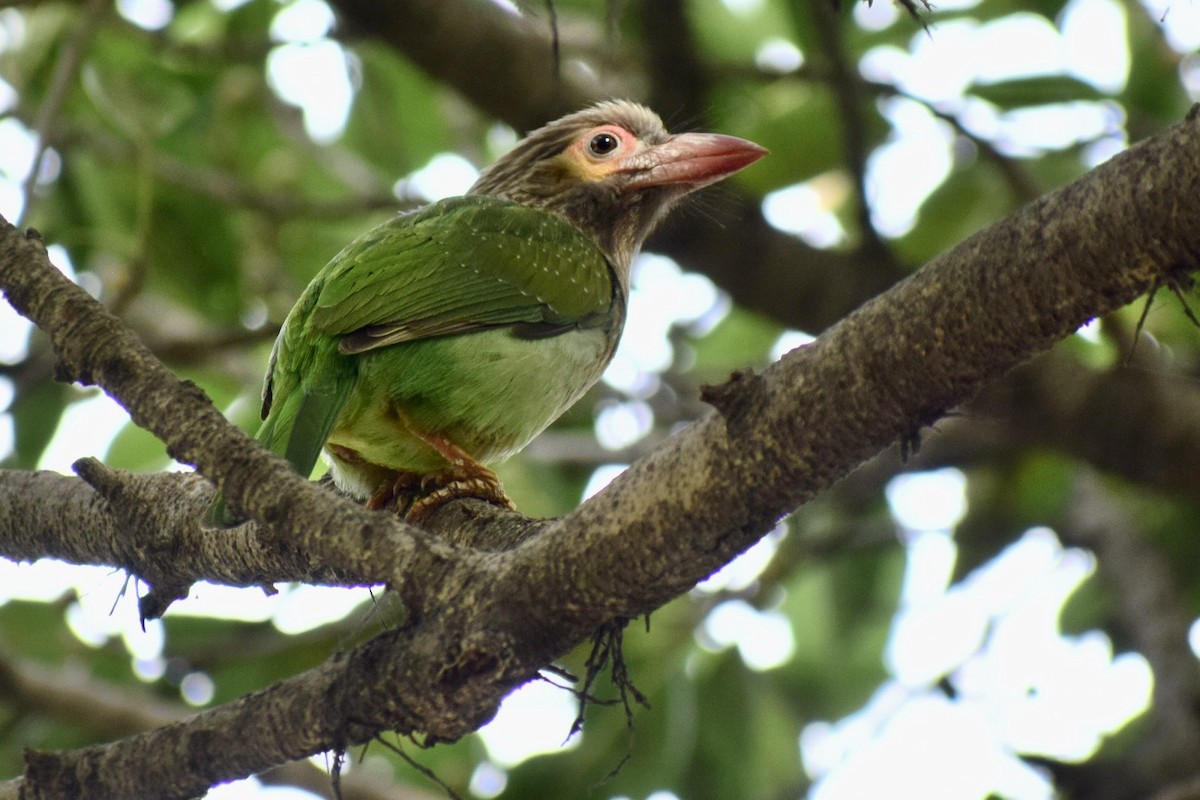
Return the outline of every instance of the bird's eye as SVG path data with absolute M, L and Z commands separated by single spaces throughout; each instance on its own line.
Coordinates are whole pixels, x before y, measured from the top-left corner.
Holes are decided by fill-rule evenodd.
M 620 145 L 620 139 L 612 133 L 608 132 L 601 132 L 592 137 L 588 145 L 589 152 L 594 156 L 603 157 L 610 155 L 618 149 Z

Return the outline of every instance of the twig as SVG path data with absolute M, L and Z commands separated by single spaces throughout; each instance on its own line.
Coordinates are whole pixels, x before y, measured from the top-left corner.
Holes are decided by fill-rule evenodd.
M 827 0 L 807 0 L 816 29 L 817 38 L 830 68 L 830 84 L 839 112 L 846 165 L 856 184 L 856 213 L 861 239 L 860 249 L 872 253 L 875 257 L 895 261 L 894 257 L 874 226 L 867 188 L 867 162 L 872 146 L 867 140 L 868 126 L 864 117 L 865 101 L 862 80 L 858 72 L 856 63 L 846 51 L 841 28 L 841 19 L 835 7 Z
M 150 167 L 156 177 L 180 187 L 209 197 L 227 206 L 245 208 L 258 211 L 273 219 L 288 220 L 303 217 L 318 219 L 335 219 L 378 210 L 400 210 L 417 205 L 417 200 L 399 197 L 389 192 L 368 193 L 335 200 L 321 200 L 277 192 L 263 191 L 230 172 L 211 167 L 201 166 L 158 152 L 150 155 Z M 73 132 L 67 135 L 86 146 L 89 151 L 100 153 L 110 159 L 136 164 L 140 158 L 138 150 L 127 141 L 97 131 Z
M 1153 705 L 1147 735 L 1112 759 L 1101 760 L 1093 769 L 1064 772 L 1071 795 L 1106 800 L 1135 795 L 1147 796 L 1158 787 L 1178 781 L 1186 781 L 1194 776 L 1195 755 L 1200 749 L 1200 724 L 1195 713 L 1196 698 L 1200 696 L 1200 682 L 1186 636 L 1193 617 L 1164 554 L 1134 519 L 1132 512 L 1106 491 L 1098 476 L 1084 469 L 1074 482 L 1062 534 L 1066 542 L 1091 548 L 1097 555 L 1100 576 L 1112 590 L 1118 625 L 1151 666 L 1154 676 Z M 1122 786 L 1118 794 L 1106 789 L 1110 786 Z M 1109 782 L 1104 775 L 1121 778 Z M 1072 780 L 1087 781 L 1073 787 Z
M 1023 169 L 1017 160 L 1000 152 L 991 141 L 977 135 L 967 129 L 957 115 L 940 110 L 930 102 L 908 94 L 893 86 L 883 85 L 890 93 L 909 99 L 922 105 L 936 117 L 950 124 L 959 135 L 971 142 L 985 160 L 997 167 L 1008 183 L 1018 201 L 1022 203 L 1031 201 L 1041 194 L 1041 190 L 1027 170 Z
M 385 740 L 382 735 L 375 738 L 383 747 L 392 751 L 416 771 L 441 788 L 451 800 L 463 800 L 459 794 L 430 768 L 418 762 L 406 752 L 399 743 L 394 744 Z
M 63 44 L 56 63 L 49 87 L 35 119 L 34 130 L 37 136 L 37 150 L 30 172 L 22 186 L 24 203 L 15 223 L 18 227 L 27 219 L 34 204 L 34 188 L 40 176 L 46 152 L 54 141 L 60 112 L 77 75 L 82 58 L 89 42 L 99 28 L 102 19 L 111 6 L 111 0 L 87 0 L 75 25 Z

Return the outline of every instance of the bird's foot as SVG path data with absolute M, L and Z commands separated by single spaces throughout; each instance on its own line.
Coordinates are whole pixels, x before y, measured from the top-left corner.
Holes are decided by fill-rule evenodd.
M 438 508 L 451 500 L 463 498 L 481 499 L 508 510 L 515 510 L 515 506 L 505 493 L 499 478 L 490 470 L 478 464 L 457 466 L 424 476 L 421 485 L 422 494 L 411 502 L 405 515 L 405 521 L 409 523 L 418 522 Z
M 369 510 L 381 510 L 392 508 L 398 513 L 405 511 L 419 493 L 422 475 L 418 473 L 400 472 L 395 477 L 384 480 L 366 502 L 365 507 Z
M 406 523 L 414 524 L 422 520 L 435 510 L 450 501 L 462 498 L 481 499 L 505 509 L 515 510 L 515 506 L 505 493 L 498 477 L 489 469 L 475 462 L 461 464 L 431 473 L 398 473 L 395 477 L 384 482 L 373 494 L 366 504 L 369 509 L 393 508 L 397 514 L 403 514 Z

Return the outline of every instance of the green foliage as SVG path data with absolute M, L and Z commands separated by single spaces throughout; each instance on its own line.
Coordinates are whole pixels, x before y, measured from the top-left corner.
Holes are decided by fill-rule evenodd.
M 921 207 L 919 225 L 896 244 L 906 258 L 915 263 L 924 263 L 954 244 L 981 230 L 1018 205 L 1010 187 L 994 169 L 974 162 L 972 168 L 956 170 L 934 191 Z
M 971 89 L 973 94 L 1003 109 L 1008 109 L 1041 105 L 1103 99 L 1105 95 L 1090 84 L 1071 76 L 1056 75 L 1052 76 L 1039 76 L 987 84 L 977 84 Z
M 758 172 L 752 188 L 763 191 L 806 180 L 841 165 L 844 154 L 843 135 L 834 125 L 811 125 L 810 120 L 835 118 L 835 99 L 832 91 L 825 87 L 789 82 L 781 82 L 749 92 L 747 86 L 734 84 L 727 87 L 728 94 L 718 100 L 718 108 L 727 109 L 722 122 L 740 127 L 744 135 L 770 149 L 774 160 L 773 168 L 767 175 Z M 873 132 L 879 134 L 884 128 L 876 118 Z M 755 173 L 742 179 L 749 182 Z
M 703 380 L 721 380 L 731 370 L 765 363 L 771 348 L 782 333 L 781 327 L 770 320 L 735 306 L 708 335 L 692 343 L 693 360 L 692 371 Z
M 12 462 L 16 468 L 33 469 L 53 436 L 71 393 L 69 388 L 57 383 L 43 381 L 17 396 L 8 411 L 12 418 L 14 433 L 14 451 L 6 460 Z
M 446 149 L 453 142 L 449 125 L 431 81 L 392 49 L 381 44 L 367 41 L 354 49 L 361 86 L 341 144 L 367 160 L 383 175 L 403 175 L 422 166 L 432 156 Z

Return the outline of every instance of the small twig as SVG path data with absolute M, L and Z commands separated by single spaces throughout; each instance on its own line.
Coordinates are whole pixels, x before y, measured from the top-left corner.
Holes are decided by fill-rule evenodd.
M 187 338 L 169 338 L 157 340 L 143 332 L 139 331 L 151 351 L 160 359 L 175 365 L 189 365 L 203 362 L 215 355 L 227 350 L 238 349 L 272 340 L 278 335 L 279 324 L 272 324 L 259 328 L 232 328 L 224 330 L 216 330 Z
M 1181 266 L 1162 275 L 1146 293 L 1142 311 L 1135 325 L 1133 339 L 1125 359 L 1125 367 L 1132 364 L 1138 341 L 1143 330 L 1154 299 L 1159 288 L 1167 286 L 1178 300 L 1186 317 L 1195 327 L 1200 328 L 1200 320 L 1192 309 L 1184 295 L 1184 291 L 1190 291 L 1195 285 L 1195 280 L 1186 267 Z
M 226 206 L 250 209 L 277 220 L 292 220 L 298 217 L 318 219 L 338 219 L 357 214 L 383 210 L 401 211 L 419 204 L 417 198 L 405 198 L 384 190 L 369 191 L 341 199 L 324 200 L 259 189 L 234 173 L 209 166 L 202 166 L 157 151 L 145 153 L 146 166 L 157 178 L 179 187 L 211 198 Z M 59 137 L 79 144 L 89 151 L 113 160 L 136 165 L 143 161 L 142 152 L 127 140 L 95 130 L 69 130 Z
M 136 177 L 134 249 L 128 260 L 124 274 L 119 280 L 108 302 L 109 310 L 119 317 L 142 290 L 148 273 L 148 251 L 154 231 L 153 226 L 156 182 L 152 172 L 153 142 L 143 135 L 139 135 L 138 151 L 134 171 Z
M 830 84 L 839 112 L 846 165 L 855 182 L 857 207 L 856 214 L 862 240 L 862 249 L 889 260 L 895 260 L 874 226 L 867 190 L 867 162 L 872 148 L 866 134 L 869 128 L 864 117 L 865 100 L 863 83 L 856 64 L 846 51 L 841 28 L 841 19 L 828 0 L 810 0 L 811 18 L 815 22 L 817 38 L 830 68 Z
M 75 26 L 61 48 L 48 89 L 34 123 L 34 131 L 37 136 L 37 149 L 31 169 L 22 186 L 24 204 L 14 223 L 18 228 L 29 218 L 34 202 L 34 188 L 40 176 L 46 152 L 54 139 L 59 116 L 68 93 L 74 84 L 84 52 L 91 39 L 99 28 L 101 19 L 110 7 L 110 0 L 88 0 Z
M 649 710 L 650 704 L 647 697 L 634 685 L 622 652 L 623 632 L 630 619 L 619 616 L 605 624 L 593 635 L 591 651 L 585 663 L 585 674 L 582 689 L 572 690 L 580 702 L 579 711 L 571 726 L 567 738 L 582 730 L 588 704 L 611 705 L 618 701 L 610 700 L 600 700 L 590 693 L 596 679 L 611 663 L 611 679 L 619 694 L 619 701 L 623 704 L 628 728 L 633 728 L 633 713 L 631 699 Z
M 375 738 L 382 746 L 392 751 L 418 772 L 437 785 L 453 800 L 464 800 L 460 795 L 431 769 L 419 763 L 406 753 L 399 744 L 393 744 L 387 741 L 380 735 Z
M 956 114 L 942 110 L 928 100 L 909 93 L 890 83 L 860 78 L 859 83 L 873 98 L 899 97 L 921 105 L 937 118 L 951 125 L 957 134 L 970 142 L 978 151 L 982 158 L 997 167 L 1020 202 L 1031 202 L 1043 193 L 1029 172 L 1022 168 L 1020 161 L 1005 155 L 990 141 L 970 131 Z M 783 75 L 741 62 L 728 61 L 717 65 L 713 71 L 729 79 L 769 84 L 784 81 L 793 81 L 834 85 L 836 81 L 835 71 L 827 64 L 804 63 L 796 70 Z
M 557 14 L 557 11 L 553 0 L 545 0 L 545 4 L 548 16 L 548 23 L 550 31 L 553 71 L 556 82 L 561 78 L 561 46 Z
M 921 104 L 936 117 L 950 124 L 957 134 L 968 140 L 979 152 L 981 156 L 999 169 L 1020 201 L 1027 202 L 1034 200 L 1042 193 L 1032 177 L 1016 160 L 1001 153 L 990 141 L 975 134 L 967 129 L 957 115 L 940 110 L 927 101 L 904 92 L 893 86 L 885 86 L 886 90 L 905 98 Z
M 300 216 L 318 219 L 336 219 L 359 213 L 382 210 L 403 210 L 418 204 L 414 201 L 406 201 L 389 193 L 365 195 L 338 200 L 322 201 L 279 193 L 266 192 L 248 184 L 233 174 L 210 168 L 203 168 L 158 153 L 154 160 L 154 169 L 160 177 L 178 186 L 206 195 L 227 205 L 252 209 L 277 219 L 290 219 Z

